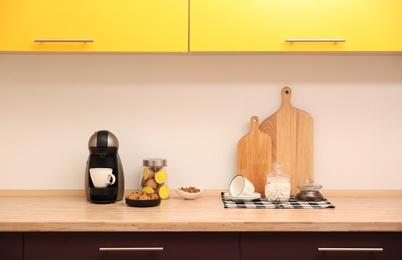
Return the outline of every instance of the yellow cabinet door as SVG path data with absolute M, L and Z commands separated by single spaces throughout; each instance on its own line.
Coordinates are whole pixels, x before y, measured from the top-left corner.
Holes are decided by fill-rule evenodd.
M 188 52 L 188 0 L 120 0 L 116 1 L 104 0 L 71 0 L 65 1 L 43 0 L 15 0 L 11 1 L 0 1 L 0 51 L 30 51 L 39 52 L 43 51 L 82 52 Z
M 190 51 L 196 52 L 201 51 L 209 52 L 220 51 L 263 51 L 282 52 L 309 51 L 402 51 L 402 0 L 218 0 L 190 0 Z

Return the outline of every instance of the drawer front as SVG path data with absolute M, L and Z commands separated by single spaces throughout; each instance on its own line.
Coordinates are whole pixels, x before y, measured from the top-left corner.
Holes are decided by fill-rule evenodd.
M 346 233 L 342 232 L 338 233 L 320 233 L 241 233 L 241 260 L 251 260 L 262 255 L 266 255 L 266 259 L 272 258 L 277 260 L 282 259 L 311 259 L 309 260 L 320 259 L 331 260 L 340 259 L 345 260 L 350 259 L 356 260 L 385 259 L 389 260 L 394 259 L 402 259 L 402 233 Z M 381 249 L 383 251 L 375 251 Z
M 145 233 L 72 233 L 25 233 L 25 260 L 42 259 L 47 259 L 51 256 L 55 259 L 61 260 L 66 259 L 142 259 L 146 260 L 167 259 L 182 259 L 186 258 L 195 259 L 239 259 L 238 248 L 239 235 L 235 233 Z
M 0 233 L 0 259 L 15 260 L 22 260 L 23 258 L 23 234 L 21 233 Z

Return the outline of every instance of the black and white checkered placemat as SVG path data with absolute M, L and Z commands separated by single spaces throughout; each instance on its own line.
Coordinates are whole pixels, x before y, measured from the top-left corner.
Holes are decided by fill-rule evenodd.
M 332 208 L 336 208 L 333 204 L 326 199 L 322 201 L 318 202 L 304 202 L 298 201 L 292 197 L 288 202 L 279 203 L 275 203 L 269 202 L 264 199 L 259 199 L 249 202 L 236 202 L 229 199 L 225 196 L 227 193 L 222 191 L 221 196 L 225 208 L 248 208 L 271 209 L 313 209 Z

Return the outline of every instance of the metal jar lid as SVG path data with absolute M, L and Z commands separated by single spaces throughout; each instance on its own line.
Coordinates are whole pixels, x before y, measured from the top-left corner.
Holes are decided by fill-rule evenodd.
M 167 160 L 162 158 L 146 158 L 148 159 L 143 159 L 143 166 L 154 167 L 155 167 L 167 166 Z

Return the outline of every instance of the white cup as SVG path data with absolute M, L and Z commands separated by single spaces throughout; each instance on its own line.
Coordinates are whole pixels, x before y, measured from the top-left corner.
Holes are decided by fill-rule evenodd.
M 112 174 L 113 170 L 112 168 L 89 168 L 91 179 L 95 187 L 99 188 L 103 188 L 108 186 L 114 184 L 116 180 L 116 177 Z
M 236 175 L 231 181 L 229 189 L 231 196 L 250 196 L 254 194 L 255 190 L 255 188 L 253 184 L 245 177 L 241 175 Z

